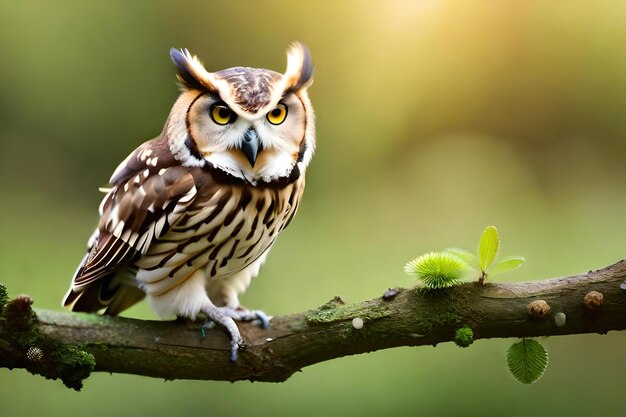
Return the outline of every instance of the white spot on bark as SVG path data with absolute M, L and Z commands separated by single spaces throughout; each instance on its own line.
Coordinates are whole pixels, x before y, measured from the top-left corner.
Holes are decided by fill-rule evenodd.
M 355 317 L 354 319 L 353 317 L 352 324 L 353 328 L 358 330 L 363 328 L 364 324 L 364 320 L 359 317 Z
M 555 316 L 554 318 L 555 324 L 559 327 L 563 327 L 566 323 L 566 315 L 562 312 L 558 312 Z

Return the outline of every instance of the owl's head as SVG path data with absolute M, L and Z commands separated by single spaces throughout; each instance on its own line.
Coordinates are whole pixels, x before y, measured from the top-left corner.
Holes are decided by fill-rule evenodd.
M 170 51 L 172 59 L 178 68 L 178 77 L 182 84 L 183 91 L 171 110 L 165 129 L 170 148 L 178 160 L 185 166 L 204 166 L 208 164 L 233 176 L 254 184 L 260 181 L 269 182 L 290 176 L 295 167 L 303 174 L 312 157 L 315 147 L 314 113 L 306 90 L 312 82 L 313 64 L 308 50 L 302 43 L 294 43 L 289 47 L 287 69 L 283 74 L 269 70 L 243 67 L 236 67 L 211 73 L 206 70 L 199 60 L 185 49 Z

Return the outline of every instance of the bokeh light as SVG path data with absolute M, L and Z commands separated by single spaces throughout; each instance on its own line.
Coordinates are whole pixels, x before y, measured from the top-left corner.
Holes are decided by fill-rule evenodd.
M 279 240 L 261 273 L 243 298 L 242 303 L 276 316 L 317 307 L 338 294 L 350 302 L 379 296 L 389 287 L 415 285 L 403 272 L 404 263 L 420 254 L 454 245 L 474 250 L 483 227 L 496 224 L 502 237 L 502 253 L 526 257 L 524 267 L 501 276 L 498 280 L 530 280 L 576 273 L 605 266 L 626 255 L 626 117 L 626 3 L 581 1 L 476 2 L 448 1 L 251 1 L 21 1 L 0 1 L 0 194 L 0 279 L 13 294 L 26 293 L 35 298 L 35 307 L 60 310 L 60 303 L 97 219 L 98 190 L 121 160 L 140 143 L 159 134 L 177 91 L 169 47 L 186 47 L 199 56 L 211 71 L 239 65 L 284 69 L 286 45 L 297 39 L 308 45 L 315 61 L 315 83 L 309 90 L 317 113 L 318 153 L 307 175 L 307 190 L 297 218 Z M 136 415 L 297 416 L 534 415 L 623 415 L 624 333 L 547 338 L 550 363 L 543 379 L 531 386 L 521 386 L 507 373 L 504 356 L 510 340 L 478 341 L 464 351 L 449 343 L 434 348 L 402 348 L 344 358 L 308 367 L 283 384 L 169 381 L 126 375 L 93 374 L 80 394 L 20 370 L 0 369 L 0 416 Z M 141 304 L 126 312 L 131 317 L 154 318 L 147 305 Z

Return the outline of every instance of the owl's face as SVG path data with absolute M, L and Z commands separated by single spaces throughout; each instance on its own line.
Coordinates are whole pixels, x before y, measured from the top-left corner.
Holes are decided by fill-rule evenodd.
M 231 175 L 254 184 L 258 181 L 270 182 L 288 176 L 296 166 L 303 172 L 310 161 L 315 147 L 314 115 L 306 90 L 312 81 L 312 64 L 308 51 L 302 44 L 294 44 L 288 52 L 288 68 L 284 74 L 262 69 L 236 67 L 209 74 L 195 57 L 191 57 L 187 52 L 172 51 L 172 57 L 179 69 L 179 78 L 184 84 L 184 90 L 172 109 L 166 128 L 170 148 L 183 165 L 202 166 L 207 163 Z

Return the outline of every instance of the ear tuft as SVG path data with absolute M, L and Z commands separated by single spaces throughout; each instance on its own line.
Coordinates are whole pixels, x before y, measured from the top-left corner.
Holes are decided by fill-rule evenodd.
M 293 42 L 290 46 L 287 52 L 288 59 L 287 68 L 283 76 L 286 82 L 286 90 L 296 91 L 307 87 L 311 85 L 313 81 L 312 77 L 314 68 L 311 55 L 307 47 L 303 44 L 299 42 Z
M 208 90 L 215 93 L 217 90 L 211 80 L 212 74 L 207 71 L 197 57 L 191 55 L 187 49 L 180 49 L 170 48 L 170 57 L 178 69 L 178 78 L 183 84 L 183 86 L 189 89 Z

